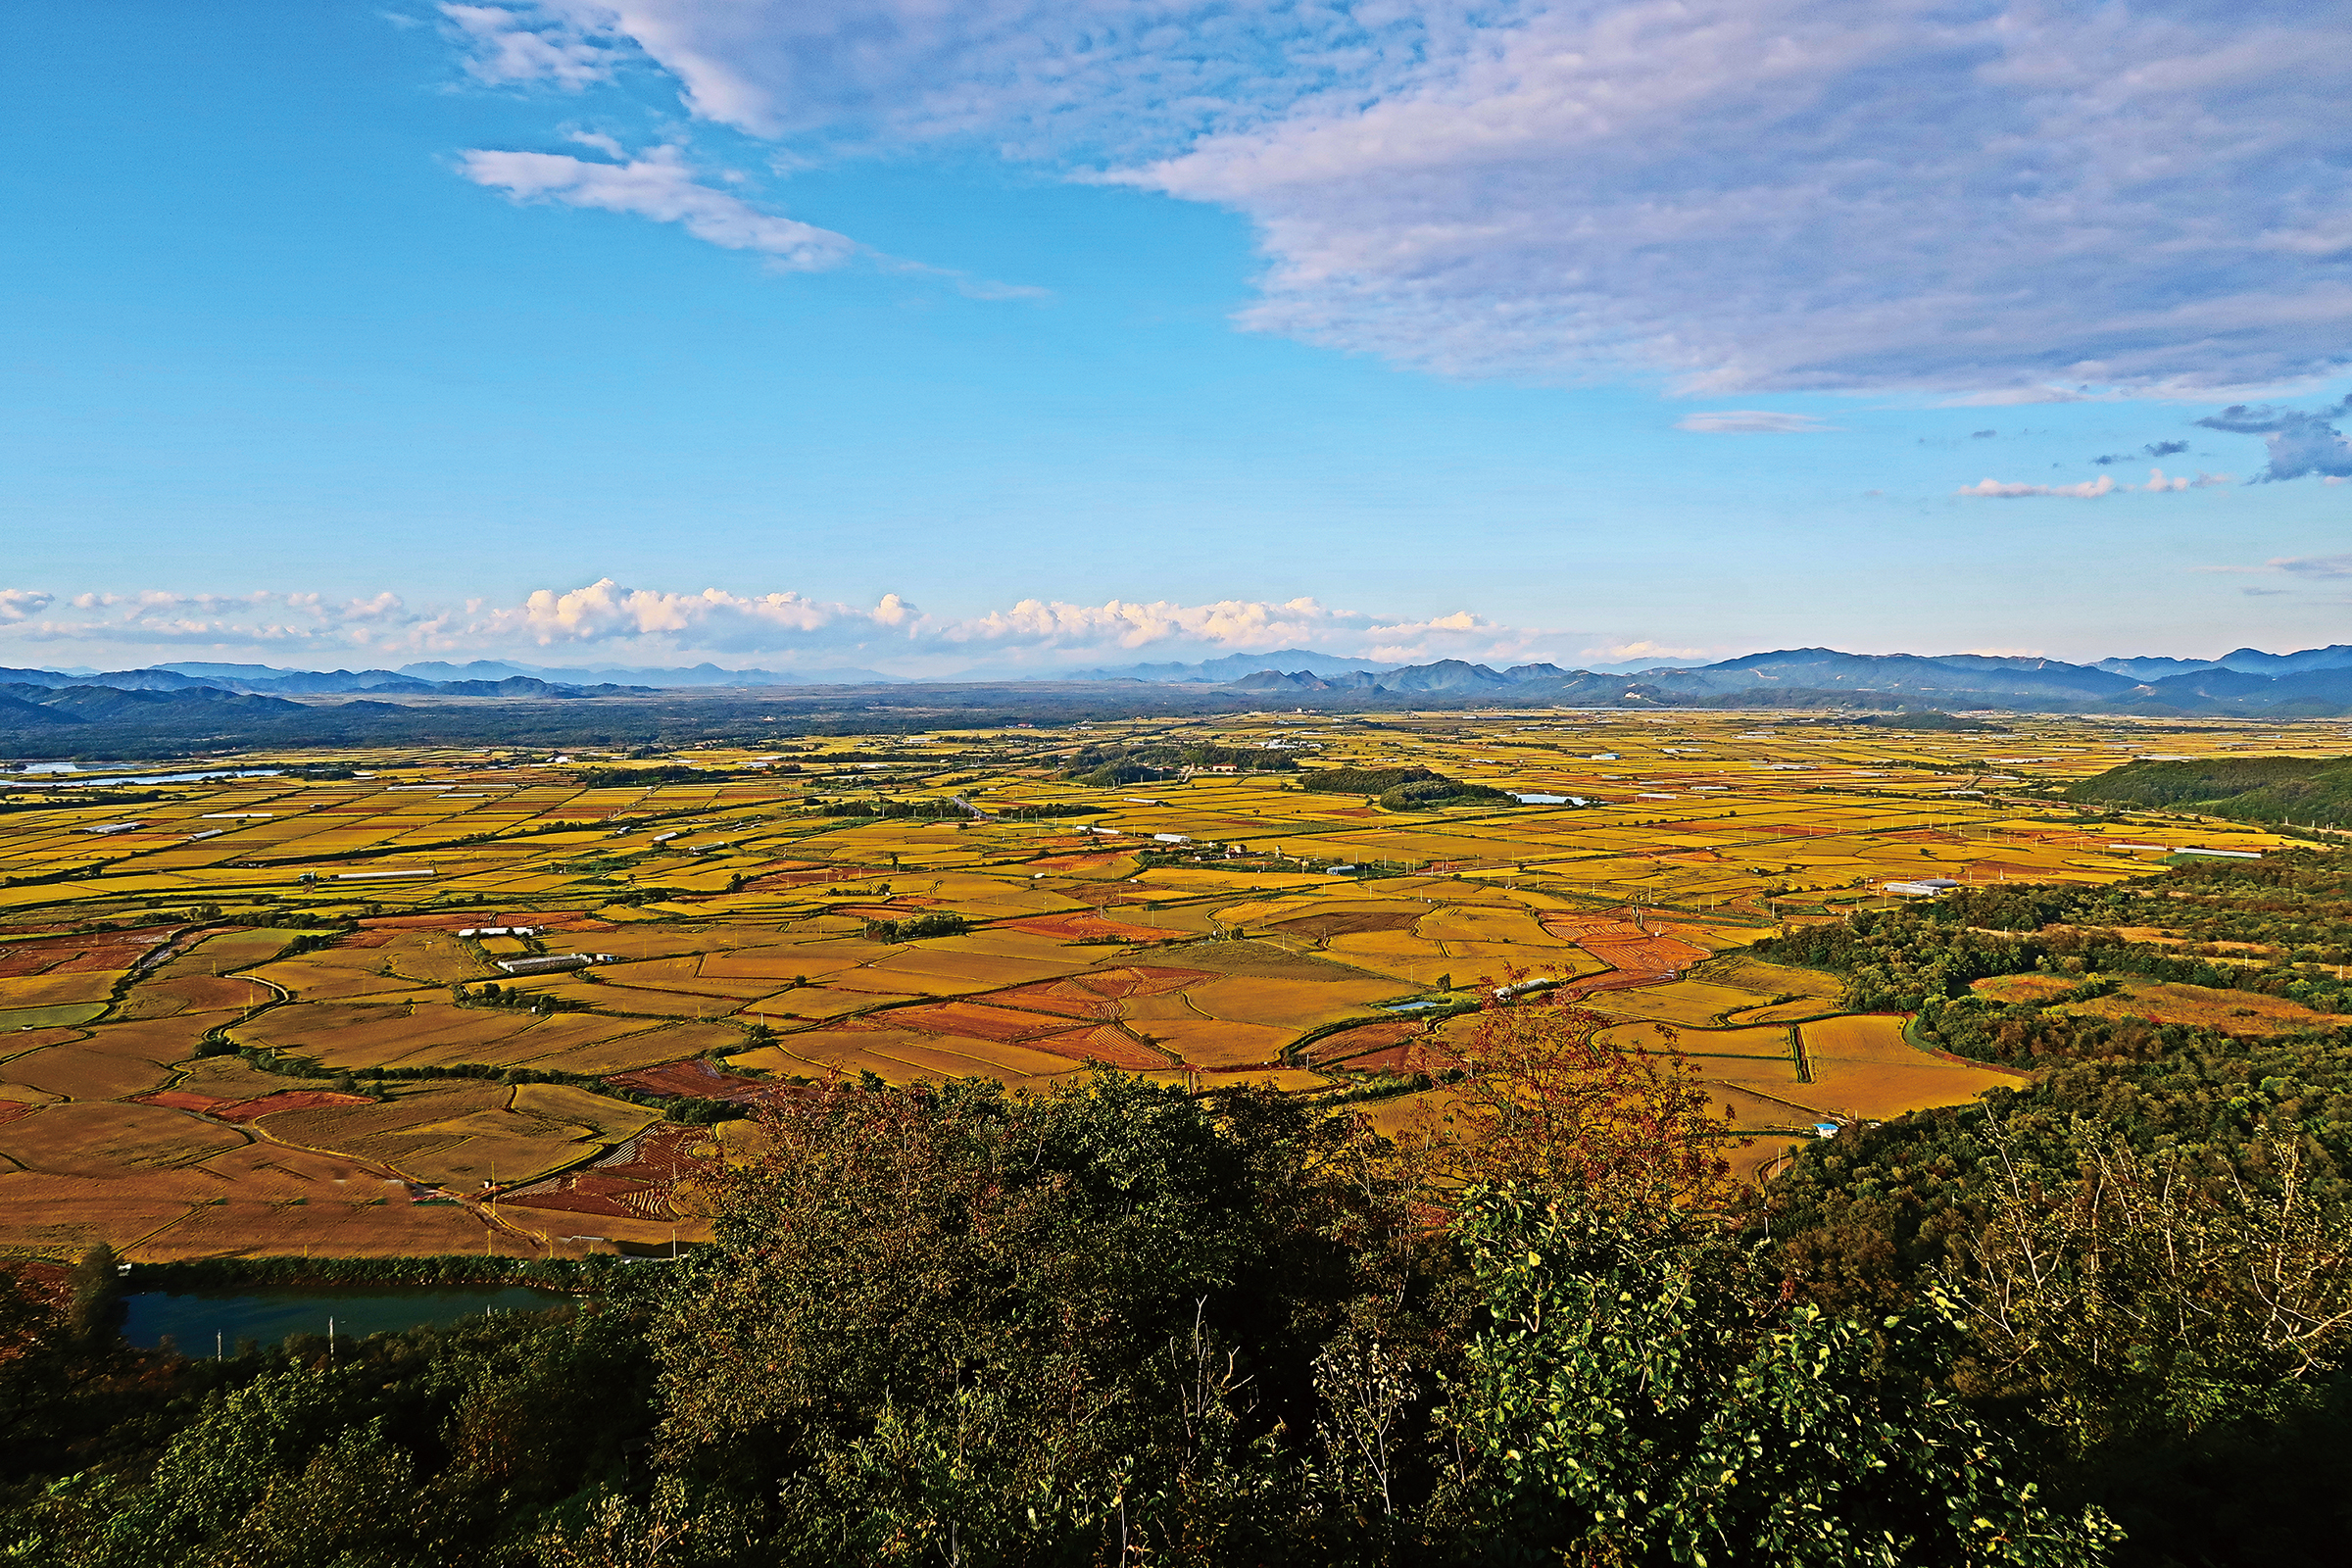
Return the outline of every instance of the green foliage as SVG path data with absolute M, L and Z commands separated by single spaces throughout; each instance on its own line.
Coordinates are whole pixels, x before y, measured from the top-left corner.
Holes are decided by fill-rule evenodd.
M 1072 756 L 1063 768 L 1064 776 L 1094 787 L 1116 787 L 1180 775 L 1184 770 L 1228 766 L 1250 772 L 1295 772 L 1298 761 L 1287 753 L 1251 747 L 1228 747 L 1204 743 L 1185 744 L 1148 744 L 1089 743 Z
M 68 1445 L 7 1477 L 11 1500 L 1 1549 L 13 1561 L 68 1568 L 141 1568 L 165 1562 L 295 1568 L 396 1568 L 523 1564 L 538 1527 L 584 1488 L 620 1484 L 646 1433 L 648 1367 L 636 1324 L 620 1311 L 525 1315 L 338 1346 L 330 1363 L 322 1340 L 298 1341 L 271 1356 L 249 1351 L 232 1361 L 181 1361 L 119 1351 L 82 1369 L 89 1388 L 62 1431 Z M 92 1426 L 112 1416 L 100 1446 Z
M 1937 1283 L 1965 1305 L 1984 1360 L 1978 1374 L 2007 1392 L 2027 1395 L 2079 1452 L 2250 1420 L 2274 1422 L 2308 1409 L 2352 1351 L 2352 1218 L 2341 1203 L 2340 1167 L 2329 1161 L 2324 1184 L 2315 1184 L 2299 1141 L 2274 1136 L 2243 1150 L 2261 1169 L 2252 1181 L 2230 1169 L 2215 1172 L 2195 1148 L 2173 1144 L 2142 1152 L 2121 1134 L 2077 1117 L 2066 1131 L 2074 1169 L 2050 1169 L 2001 1124 L 1988 1127 L 1991 1210 L 1984 1225 L 1957 1240 Z
M 879 919 L 866 921 L 860 934 L 867 940 L 882 943 L 910 942 L 964 934 L 971 926 L 963 915 L 945 911 L 934 911 L 902 919 Z
M 2097 1511 L 2053 1509 L 2018 1475 L 2022 1457 L 1943 1396 L 1883 1373 L 1886 1340 L 1904 1346 L 1928 1338 L 1929 1325 L 1892 1317 L 1871 1329 L 1775 1299 L 1752 1251 L 1702 1221 L 1670 1211 L 1612 1211 L 1509 1189 L 1470 1194 L 1459 1222 L 1488 1326 L 1473 1340 L 1439 1423 L 1467 1455 L 1440 1502 L 1461 1518 L 1482 1562 L 1653 1564 L 2085 1564 L 2100 1561 L 2116 1534 Z
M 2206 758 L 2189 761 L 2132 761 L 2067 787 L 2063 797 L 2074 803 L 2189 808 L 2205 814 L 2249 821 L 2293 822 L 2339 826 L 2352 822 L 2352 759 L 2247 758 Z
M 1391 810 L 1433 810 L 1454 806 L 1475 805 L 1516 805 L 1516 798 L 1506 791 L 1442 778 L 1433 778 L 1399 785 L 1382 793 L 1376 801 L 1380 808 Z
M 1353 1124 L 1267 1093 L 1231 1094 L 1214 1102 L 1113 1073 L 1036 1098 L 970 1081 L 922 1090 L 843 1089 L 770 1129 L 778 1152 L 724 1194 L 718 1243 L 686 1264 L 657 1327 L 666 1406 L 663 1445 L 672 1462 L 746 1500 L 782 1494 L 791 1522 L 785 1561 L 862 1561 L 932 1552 L 970 1563 L 1102 1561 L 1117 1540 L 1189 1561 L 1271 1561 L 1296 1532 L 1317 1426 L 1314 1354 L 1355 1316 L 1392 1320 L 1416 1295 L 1418 1242 L 1397 1191 L 1366 1175 Z
M 2080 988 L 2032 1003 L 2000 1004 L 1969 992 L 1972 981 L 2000 975 L 2039 972 L 2095 979 L 2116 975 L 2281 997 L 2323 1012 L 2352 1012 L 2352 987 L 2333 972 L 2352 953 L 2332 944 L 2352 937 L 2352 858 L 2339 853 L 2298 852 L 2260 862 L 2192 863 L 2105 889 L 2015 884 L 1973 890 L 1890 909 L 1859 911 L 1845 922 L 1800 926 L 1758 944 L 1754 952 L 1769 960 L 1822 968 L 1845 976 L 1844 1004 L 1855 1009 L 1920 1011 L 1920 1036 L 1929 1043 L 1988 1061 L 2028 1060 L 2063 1037 L 2100 1038 L 2104 1023 L 2043 1020 L 2039 1009 L 2103 993 Z M 2199 944 L 2128 941 L 2112 927 L 2159 924 L 2208 939 Z M 2230 951 L 2242 961 L 2223 961 L 2217 941 L 2276 948 L 2268 960 L 2244 945 Z
M 110 1330 L 112 1313 L 121 1288 L 120 1262 L 113 1249 L 101 1241 L 85 1250 L 74 1264 L 67 1283 L 69 1298 L 67 1329 L 72 1336 L 87 1344 Z
M 1433 770 L 1419 767 L 1372 768 L 1361 767 L 1345 767 L 1306 772 L 1298 779 L 1298 787 L 1309 791 L 1378 796 L 1406 785 L 1422 782 L 1452 783 Z

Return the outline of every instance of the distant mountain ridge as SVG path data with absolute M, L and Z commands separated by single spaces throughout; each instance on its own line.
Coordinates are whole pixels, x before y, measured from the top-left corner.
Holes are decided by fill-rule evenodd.
M 655 688 L 640 686 L 559 684 L 528 676 L 442 681 L 418 680 L 388 670 L 277 671 L 262 676 L 191 674 L 167 665 L 86 675 L 73 675 L 51 670 L 0 668 L 0 683 L 28 688 L 72 689 L 100 688 L 124 692 L 212 692 L 244 695 L 333 695 L 357 693 L 428 696 L 582 698 L 650 694 Z M 214 666 L 198 668 L 269 669 L 265 666 Z
M 1268 669 L 1294 669 L 1324 678 L 1361 672 L 1381 672 L 1400 667 L 1397 663 L 1322 654 L 1306 650 L 1289 649 L 1265 654 L 1235 654 L 1193 663 L 1174 662 L 1145 663 L 1058 672 L 1050 678 L 1065 680 L 1133 680 L 1167 683 L 1184 682 L 1226 683 Z
M 1499 669 L 1456 660 L 1329 676 L 1302 669 L 1263 668 L 1229 683 L 1232 690 L 1258 694 L 1507 694 L 1517 701 L 1617 706 L 1838 706 L 2010 708 L 2063 711 L 2107 710 L 2147 715 L 2242 713 L 2251 716 L 2334 716 L 2352 711 L 2352 645 L 2282 655 L 2241 649 L 2220 661 L 2132 660 L 2107 662 L 2157 667 L 2148 675 L 2035 657 L 1976 655 L 1856 655 L 1826 648 L 1778 649 L 1696 666 L 1660 666 L 1623 673 L 1561 669 L 1549 663 Z
M 1110 702 L 1220 711 L 1289 705 L 1310 697 L 1327 708 L 1479 707 L 1757 708 L 1896 711 L 1988 710 L 2278 719 L 2352 716 L 2352 644 L 2278 654 L 2243 648 L 2210 662 L 2148 655 L 2084 663 L 2010 655 L 1858 655 L 1824 647 L 1773 650 L 1696 665 L 1657 665 L 1624 673 L 1531 662 L 1502 668 L 1452 658 L 1404 666 L 1292 650 L 1273 656 L 1232 655 L 1194 663 L 1137 664 L 985 686 L 964 675 L 946 682 L 891 681 L 892 690 L 931 688 L 948 708 L 977 702 L 1066 707 Z M 570 734 L 552 706 L 618 712 L 595 698 L 664 699 L 663 713 L 721 711 L 776 703 L 864 703 L 843 670 L 799 675 L 700 665 L 685 669 L 580 669 L 566 675 L 640 674 L 677 685 L 556 682 L 497 660 L 386 669 L 301 671 L 261 664 L 188 662 L 100 673 L 0 668 L 0 742 L 15 734 L 20 754 L 82 734 L 92 746 L 204 737 L 211 744 L 396 732 Z M 458 723 L 458 705 L 399 702 L 406 698 L 472 698 L 491 704 L 539 705 L 535 713 L 484 706 L 479 726 Z M 1101 682 L 1122 682 L 1133 699 L 1088 692 Z M 806 680 L 802 696 L 761 681 Z M 593 739 L 604 720 L 586 720 L 577 732 Z
M 707 662 L 685 667 L 640 667 L 595 666 L 573 668 L 526 665 L 500 661 L 478 660 L 461 665 L 435 661 L 402 665 L 398 673 L 404 677 L 433 681 L 498 679 L 521 676 L 559 682 L 574 682 L 592 679 L 664 689 L 705 686 L 741 687 L 898 683 L 902 678 L 863 668 L 833 668 L 804 671 L 774 671 L 762 669 L 728 669 Z

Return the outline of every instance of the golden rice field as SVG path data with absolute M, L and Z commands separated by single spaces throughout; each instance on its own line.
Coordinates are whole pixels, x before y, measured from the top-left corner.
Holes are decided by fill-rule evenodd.
M 1880 884 L 1907 879 L 2109 881 L 2145 871 L 2166 848 L 2266 848 L 2270 835 L 2210 821 L 2165 821 L 2124 835 L 2015 791 L 2083 776 L 2138 754 L 2338 752 L 2334 726 L 2026 718 L 2005 733 L 1901 732 L 1757 713 L 1302 714 L 792 740 L 651 760 L 717 776 L 581 788 L 576 768 L 629 766 L 617 758 L 434 751 L 334 758 L 348 777 L 282 771 L 317 759 L 263 754 L 206 765 L 279 772 L 104 791 L 79 778 L 0 776 L 0 1249 L 58 1254 L 102 1238 L 139 1259 L 245 1252 L 564 1251 L 702 1235 L 696 1174 L 749 1147 L 750 1122 L 689 1127 L 621 1096 L 634 1085 L 710 1083 L 718 1098 L 758 1099 L 844 1073 L 900 1082 L 971 1074 L 1041 1088 L 1105 1064 L 1188 1087 L 1263 1081 L 1298 1095 L 1362 1094 L 1378 1124 L 1400 1127 L 1457 1057 L 1472 1004 L 1495 985 L 1541 981 L 1608 1019 L 1604 1039 L 1685 1052 L 1763 1166 L 1816 1124 L 1965 1101 L 2010 1076 L 1912 1048 L 1898 1018 L 1840 1015 L 1834 978 L 1758 962 L 1743 951 L 1777 924 L 1889 901 Z M 1296 786 L 1298 767 L 1418 766 L 1539 800 L 1408 813 Z M 1065 775 L 1065 759 L 1082 745 L 1202 743 L 1262 752 L 1268 766 L 1096 789 Z M 2292 1004 L 2139 983 L 2073 1007 L 2259 1030 L 2289 1026 Z M 869 924 L 957 915 L 960 933 L 878 941 Z M 594 955 L 588 967 L 513 978 L 499 960 Z M 931 817 L 826 814 L 858 802 L 931 810 Z

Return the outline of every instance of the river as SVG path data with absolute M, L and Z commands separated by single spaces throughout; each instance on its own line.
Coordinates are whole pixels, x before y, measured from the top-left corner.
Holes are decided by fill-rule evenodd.
M 271 1344 L 294 1334 L 325 1335 L 331 1318 L 336 1336 L 347 1338 L 454 1322 L 491 1312 L 540 1311 L 568 1303 L 568 1295 L 527 1287 L 356 1286 L 344 1288 L 255 1288 L 240 1292 L 174 1293 L 145 1292 L 123 1296 L 125 1337 L 135 1348 L 152 1348 L 169 1335 L 184 1355 L 212 1354 L 218 1347 L 233 1352 L 240 1339 Z

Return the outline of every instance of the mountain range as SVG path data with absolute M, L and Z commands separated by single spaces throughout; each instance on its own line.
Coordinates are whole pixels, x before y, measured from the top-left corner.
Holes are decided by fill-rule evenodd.
M 1500 669 L 1459 661 L 1330 674 L 1266 667 L 1228 683 L 1232 689 L 1260 694 L 1432 694 L 1501 697 L 1517 702 L 1613 706 L 1925 707 L 2295 717 L 2352 714 L 2352 644 L 2284 655 L 2240 650 L 2218 661 L 2136 659 L 2078 664 L 2040 658 L 1981 655 L 1855 655 L 1823 648 L 1774 651 L 1697 666 L 1659 666 L 1624 673 L 1567 670 L 1546 662 Z
M 1782 650 L 1691 666 L 1661 665 L 1625 673 L 1528 663 L 1499 668 L 1454 659 L 1402 666 L 1297 651 L 997 683 L 893 681 L 887 688 L 895 711 L 918 726 L 985 710 L 999 723 L 1035 715 L 1040 723 L 1145 712 L 1202 714 L 1289 706 L 1310 697 L 1324 710 L 1492 707 L 1750 708 L 1898 710 L 1993 710 L 2270 719 L 2352 716 L 2352 644 L 2275 655 L 2244 649 L 2211 662 L 2139 657 L 2082 664 L 2014 655 L 1856 655 L 1826 648 Z M 869 723 L 880 682 L 759 686 L 776 672 L 716 669 L 549 670 L 559 675 L 635 674 L 645 683 L 554 681 L 487 661 L 368 670 L 298 671 L 264 665 L 188 663 L 94 674 L 0 667 L 0 750 L 17 755 L 141 756 L 196 746 L 461 744 L 608 745 L 739 736 L 756 727 L 780 737 L 797 724 Z M 415 700 L 453 697 L 484 700 L 467 705 Z

